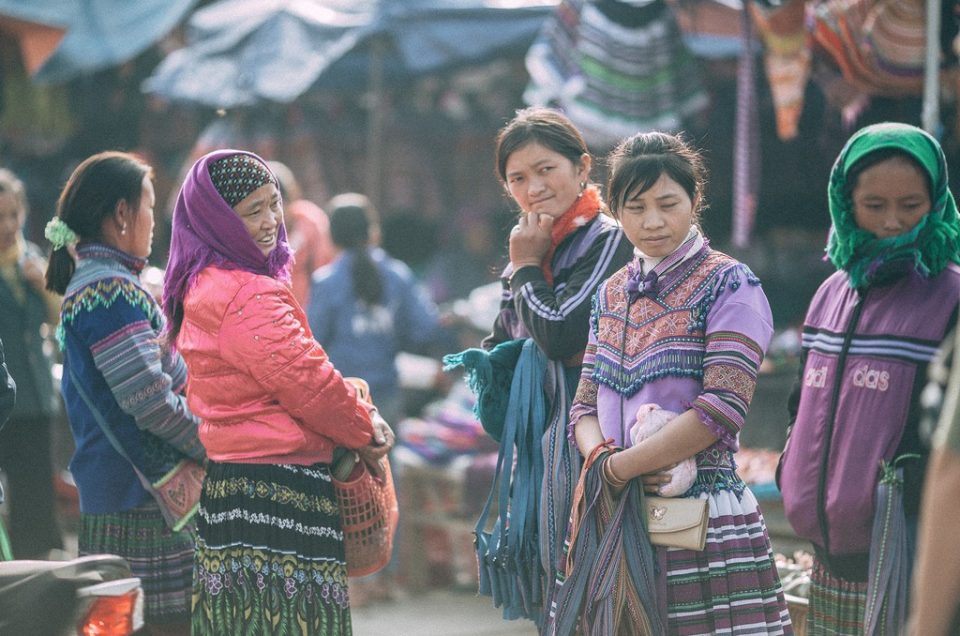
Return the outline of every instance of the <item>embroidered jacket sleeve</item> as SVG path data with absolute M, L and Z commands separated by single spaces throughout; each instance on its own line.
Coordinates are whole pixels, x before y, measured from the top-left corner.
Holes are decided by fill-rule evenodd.
M 691 404 L 705 426 L 731 449 L 737 449 L 737 436 L 743 425 L 755 388 L 760 364 L 773 333 L 772 318 L 768 302 L 759 284 L 745 279 L 739 266 L 725 276 L 717 290 L 717 298 L 706 317 L 705 350 L 703 365 L 703 391 Z
M 295 419 L 305 427 L 349 448 L 359 448 L 370 443 L 373 431 L 368 409 L 357 397 L 355 389 L 344 381 L 308 328 L 305 316 L 286 287 L 268 285 L 259 280 L 243 286 L 227 308 L 218 338 L 224 360 L 252 377 Z
M 96 366 L 110 389 L 119 407 L 134 419 L 138 427 L 162 439 L 185 454 L 199 461 L 206 457 L 197 435 L 197 421 L 189 409 L 182 391 L 185 384 L 185 367 L 179 355 L 162 353 L 159 337 L 163 322 L 159 307 L 146 291 L 125 278 L 99 280 L 97 286 L 84 289 L 81 294 L 92 292 L 100 296 L 99 301 L 110 309 L 76 316 L 76 327 L 82 331 Z
M 599 284 L 623 266 L 631 258 L 632 247 L 620 231 L 602 232 L 572 268 L 567 276 L 556 275 L 559 282 L 552 287 L 546 280 L 541 269 L 536 266 L 523 267 L 513 273 L 509 281 L 513 305 L 517 315 L 531 336 L 550 359 L 564 360 L 580 353 L 586 345 L 592 296 Z M 483 343 L 487 349 L 510 336 L 504 337 L 510 330 L 503 325 L 495 324 L 493 334 Z M 505 315 L 501 312 L 498 324 Z

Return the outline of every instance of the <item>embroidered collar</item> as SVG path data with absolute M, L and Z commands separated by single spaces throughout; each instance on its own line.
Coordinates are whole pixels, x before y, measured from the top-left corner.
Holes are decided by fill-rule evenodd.
M 138 276 L 146 265 L 148 259 L 133 256 L 123 251 L 111 246 L 105 244 L 93 242 L 86 242 L 78 245 L 76 249 L 79 259 L 106 259 L 115 261 L 122 265 Z
M 635 249 L 635 257 L 627 266 L 627 275 L 625 288 L 631 302 L 642 296 L 656 296 L 659 291 L 661 282 L 668 278 L 674 278 L 668 274 L 675 273 L 680 265 L 690 260 L 708 246 L 709 242 L 699 231 L 696 227 L 692 227 L 688 237 L 669 255 L 657 261 L 655 266 L 645 273 L 646 265 L 655 261 Z

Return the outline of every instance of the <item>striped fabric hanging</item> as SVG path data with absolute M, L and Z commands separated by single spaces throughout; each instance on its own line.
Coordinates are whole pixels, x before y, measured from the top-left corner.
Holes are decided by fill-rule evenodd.
M 749 246 L 751 233 L 754 225 L 758 193 L 759 175 L 759 138 L 755 72 L 755 43 L 750 12 L 745 9 L 741 12 L 741 35 L 742 45 L 737 73 L 737 96 L 735 122 L 733 203 L 733 219 L 732 244 L 740 249 Z
M 657 636 L 666 632 L 656 595 L 656 557 L 644 527 L 643 496 L 637 480 L 631 480 L 619 497 L 614 497 L 602 477 L 602 466 L 610 455 L 606 446 L 600 446 L 587 458 L 576 488 L 567 536 L 566 555 L 561 568 L 557 601 L 541 633 L 562 636 L 577 634 L 600 636 L 614 634 L 625 636 Z

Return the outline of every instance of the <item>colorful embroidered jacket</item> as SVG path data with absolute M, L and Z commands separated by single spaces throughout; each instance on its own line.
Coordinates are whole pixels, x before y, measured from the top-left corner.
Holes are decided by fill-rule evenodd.
M 79 490 L 81 510 L 86 513 L 110 513 L 134 508 L 151 496 L 143 489 L 130 463 L 115 451 L 72 382 L 74 374 L 129 456 L 150 479 L 158 478 L 184 455 L 200 460 L 206 457 L 197 436 L 197 423 L 181 393 L 186 385 L 186 368 L 181 357 L 161 348 L 160 337 L 165 318 L 155 300 L 140 284 L 139 273 L 146 262 L 99 243 L 78 246 L 78 264 L 63 299 L 58 337 L 64 357 L 62 390 L 76 448 L 69 467 Z
M 837 272 L 823 283 L 812 300 L 805 320 L 802 344 L 804 359 L 799 385 L 789 408 L 793 421 L 778 475 L 786 514 L 796 533 L 830 555 L 866 554 L 869 549 L 880 460 L 888 461 L 905 452 L 924 454 L 923 460 L 905 462 L 904 506 L 909 516 L 916 516 L 927 453 L 919 438 L 919 394 L 926 380 L 926 368 L 955 319 L 960 297 L 960 268 L 952 264 L 937 277 L 926 279 L 913 272 L 886 286 L 867 287 L 861 294 L 849 286 L 846 272 Z
M 630 447 L 629 431 L 641 404 L 654 404 L 677 413 L 693 408 L 705 426 L 718 438 L 715 444 L 699 454 L 698 463 L 732 468 L 732 453 L 738 450 L 738 436 L 754 392 L 758 369 L 773 332 L 771 311 L 757 279 L 747 266 L 705 245 L 698 252 L 660 277 L 654 288 L 631 301 L 627 288 L 632 266 L 624 267 L 599 287 L 595 298 L 590 331 L 580 382 L 570 416 L 570 435 L 577 421 L 586 414 L 598 416 L 603 435 L 619 445 Z
M 568 366 L 578 366 L 587 340 L 587 325 L 590 313 L 590 299 L 599 284 L 632 258 L 632 246 L 625 238 L 619 226 L 607 216 L 601 214 L 592 221 L 566 238 L 558 247 L 552 260 L 553 286 L 546 281 L 540 266 L 524 266 L 515 272 L 509 264 L 501 276 L 503 287 L 500 312 L 495 322 L 492 333 L 483 340 L 483 347 L 489 350 L 499 343 L 510 339 L 532 337 L 550 360 L 564 360 Z

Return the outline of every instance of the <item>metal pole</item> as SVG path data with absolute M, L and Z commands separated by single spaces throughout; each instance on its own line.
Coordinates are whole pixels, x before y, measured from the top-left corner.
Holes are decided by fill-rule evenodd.
M 383 159 L 383 141 L 385 114 L 385 103 L 383 85 L 383 73 L 384 59 L 386 52 L 386 43 L 383 36 L 375 36 L 371 44 L 368 93 L 368 121 L 366 151 L 365 193 L 378 210 L 380 205 Z
M 940 35 L 941 13 L 941 0 L 926 0 L 926 45 L 925 68 L 922 114 L 922 128 L 932 135 L 936 135 L 940 124 L 939 119 L 939 87 Z

